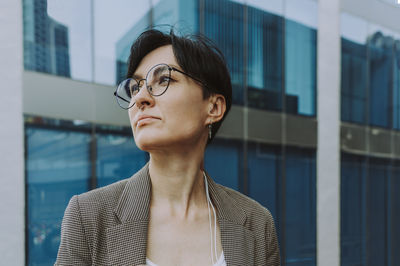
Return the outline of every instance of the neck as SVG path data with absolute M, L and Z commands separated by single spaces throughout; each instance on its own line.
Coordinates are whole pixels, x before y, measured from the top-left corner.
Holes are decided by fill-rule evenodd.
M 152 184 L 151 205 L 152 208 L 160 208 L 164 212 L 168 212 L 168 216 L 178 217 L 184 219 L 195 219 L 198 213 L 207 209 L 207 205 L 203 173 L 203 158 L 204 150 L 200 151 L 194 148 L 183 151 L 176 152 L 151 152 L 149 166 L 149 171 Z

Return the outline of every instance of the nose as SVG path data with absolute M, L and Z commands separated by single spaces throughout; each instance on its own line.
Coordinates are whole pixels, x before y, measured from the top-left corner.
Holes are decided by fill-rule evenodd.
M 139 91 L 134 98 L 135 104 L 136 105 L 138 109 L 142 109 L 145 106 L 150 106 L 154 105 L 154 99 L 152 95 L 149 92 L 145 81 L 143 80 L 142 82 L 144 83 L 140 90 Z

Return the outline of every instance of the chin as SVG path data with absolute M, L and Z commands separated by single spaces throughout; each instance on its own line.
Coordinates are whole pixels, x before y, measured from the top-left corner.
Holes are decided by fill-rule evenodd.
M 166 146 L 168 142 L 168 141 L 160 139 L 160 138 L 156 136 L 146 135 L 140 135 L 136 137 L 135 138 L 135 142 L 137 147 L 142 150 L 148 152 L 155 149 Z

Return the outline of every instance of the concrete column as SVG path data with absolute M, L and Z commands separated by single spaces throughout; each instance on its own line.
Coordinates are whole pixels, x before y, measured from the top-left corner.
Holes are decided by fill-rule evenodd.
M 23 43 L 22 34 L 22 27 L 23 23 L 22 16 L 22 1 L 8 0 L 1 0 L 0 5 L 0 79 L 1 83 L 0 96 L 0 226 L 0 247 L 1 265 L 10 265 L 21 266 L 25 265 L 24 202 L 24 136 L 22 102 Z
M 317 65 L 318 83 L 317 81 L 318 108 L 317 112 L 318 118 L 318 136 L 317 159 L 317 266 L 340 266 L 340 59 L 341 55 L 340 36 L 340 0 L 318 0 L 318 35 L 317 48 L 318 52 Z

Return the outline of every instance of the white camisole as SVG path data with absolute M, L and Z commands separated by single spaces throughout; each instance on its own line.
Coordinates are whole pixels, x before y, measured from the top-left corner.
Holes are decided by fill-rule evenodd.
M 223 252 L 222 252 L 218 260 L 213 266 L 227 266 L 224 256 Z M 158 266 L 157 264 L 153 263 L 150 259 L 146 258 L 146 265 L 151 266 Z

